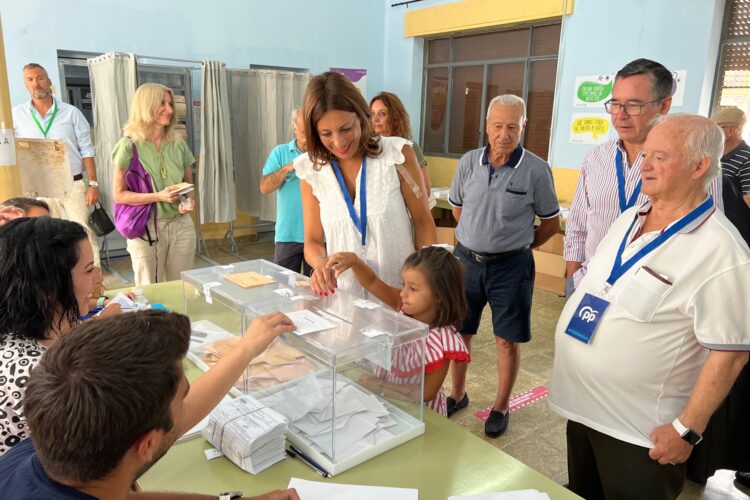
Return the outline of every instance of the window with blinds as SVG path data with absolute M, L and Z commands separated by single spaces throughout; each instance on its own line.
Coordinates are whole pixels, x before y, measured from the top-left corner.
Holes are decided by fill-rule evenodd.
M 750 0 L 727 0 L 720 51 L 719 68 L 713 109 L 731 106 L 735 106 L 750 114 Z
M 488 33 L 432 39 L 425 43 L 424 90 L 423 98 L 422 147 L 426 153 L 456 156 L 486 144 L 485 119 L 486 108 L 493 97 L 508 93 L 523 97 L 527 104 L 527 125 L 523 141 L 525 147 L 546 160 L 548 152 L 561 24 L 556 23 Z

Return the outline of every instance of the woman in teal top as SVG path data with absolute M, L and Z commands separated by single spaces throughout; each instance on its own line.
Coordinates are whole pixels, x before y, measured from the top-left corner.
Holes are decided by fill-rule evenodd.
M 408 114 L 403 104 L 396 94 L 383 91 L 376 95 L 370 102 L 373 128 L 376 134 L 383 136 L 393 136 L 405 138 L 411 141 L 412 137 Z M 417 143 L 413 141 L 412 148 L 417 158 L 418 164 L 424 180 L 426 192 L 428 196 L 430 209 L 435 206 L 435 200 L 431 192 L 431 184 L 425 156 Z
M 176 135 L 173 129 L 176 120 L 173 106 L 174 98 L 172 90 L 160 84 L 149 83 L 141 85 L 136 91 L 131 106 L 130 116 L 124 128 L 124 137 L 118 142 L 113 151 L 114 177 L 114 200 L 121 204 L 139 205 L 155 203 L 157 210 L 156 228 L 151 218 L 148 224 L 148 233 L 141 238 L 127 239 L 127 249 L 131 257 L 136 286 L 180 278 L 180 272 L 192 268 L 196 242 L 194 226 L 188 212 L 194 208 L 193 192 L 189 193 L 181 204 L 177 184 L 184 182 L 192 183 L 192 165 L 195 159 L 184 140 Z M 141 164 L 151 177 L 153 188 L 153 193 L 129 192 L 125 177 L 132 159 L 134 144 Z

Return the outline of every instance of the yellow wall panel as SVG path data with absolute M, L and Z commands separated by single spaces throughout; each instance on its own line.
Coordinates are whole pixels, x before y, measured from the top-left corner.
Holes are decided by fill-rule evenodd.
M 516 24 L 562 17 L 563 13 L 571 14 L 573 10 L 573 0 L 528 0 L 524 1 L 514 0 L 464 0 L 458 2 L 406 12 L 404 20 L 404 36 L 409 37 L 424 36 L 481 29 L 504 25 Z
M 436 188 L 446 187 L 450 186 L 458 161 L 454 158 L 427 156 L 428 166 L 432 186 Z M 561 203 L 570 204 L 574 194 L 579 174 L 579 170 L 566 168 L 552 167 L 552 171 L 558 198 Z

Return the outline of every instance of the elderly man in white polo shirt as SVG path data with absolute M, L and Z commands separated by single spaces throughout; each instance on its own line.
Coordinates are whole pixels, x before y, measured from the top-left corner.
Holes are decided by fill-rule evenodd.
M 570 489 L 586 498 L 677 498 L 685 479 L 685 462 L 697 445 L 709 419 L 728 392 L 748 358 L 750 347 L 750 325 L 747 314 L 747 300 L 750 295 L 750 251 L 733 225 L 715 207 L 714 200 L 706 194 L 706 187 L 718 173 L 724 138 L 719 128 L 706 118 L 692 115 L 659 116 L 644 145 L 641 169 L 642 189 L 651 202 L 630 208 L 617 219 L 591 259 L 586 276 L 567 303 L 558 321 L 550 407 L 569 420 L 567 432 Z
M 32 99 L 12 109 L 15 136 L 20 138 L 53 139 L 62 140 L 67 146 L 72 175 L 74 180 L 72 192 L 64 199 L 60 200 L 66 213 L 66 218 L 79 223 L 85 228 L 94 251 L 95 266 L 99 267 L 99 249 L 95 235 L 88 224 L 89 206 L 96 204 L 99 200 L 99 189 L 94 158 L 95 150 L 90 135 L 90 126 L 80 110 L 73 106 L 55 99 L 51 92 L 52 83 L 45 69 L 40 64 L 30 63 L 23 67 L 24 83 Z M 82 177 L 85 168 L 87 181 Z

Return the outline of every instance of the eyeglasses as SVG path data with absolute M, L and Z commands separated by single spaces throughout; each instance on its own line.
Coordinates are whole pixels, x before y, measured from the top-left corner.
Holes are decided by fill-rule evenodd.
M 613 100 L 608 100 L 604 105 L 606 112 L 613 115 L 618 115 L 623 108 L 628 116 L 638 116 L 642 114 L 643 108 L 650 104 L 657 103 L 660 101 L 656 100 L 644 103 L 631 103 L 631 102 L 623 104 Z

